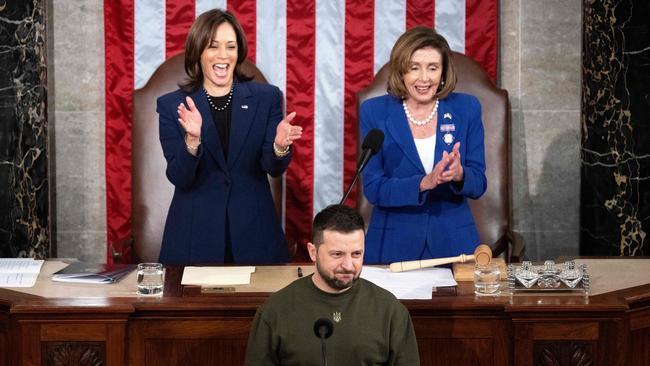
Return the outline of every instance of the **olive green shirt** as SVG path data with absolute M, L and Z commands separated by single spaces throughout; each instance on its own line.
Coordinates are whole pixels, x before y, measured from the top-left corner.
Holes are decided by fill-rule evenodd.
M 313 327 L 316 320 L 320 318 L 329 318 L 334 325 L 333 334 L 326 341 L 328 365 L 420 365 L 416 339 L 410 316 L 406 308 L 389 292 L 363 279 L 359 279 L 352 288 L 342 293 L 333 294 L 322 291 L 314 285 L 311 276 L 299 279 L 270 297 L 257 311 L 249 337 L 245 365 L 281 365 L 320 366 L 322 362 L 321 341 L 314 333 Z

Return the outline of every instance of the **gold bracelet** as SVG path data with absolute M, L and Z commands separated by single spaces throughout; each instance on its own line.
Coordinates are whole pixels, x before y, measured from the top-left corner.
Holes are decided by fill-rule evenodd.
M 277 144 L 273 143 L 273 147 L 275 155 L 278 157 L 284 157 L 289 154 L 290 149 L 291 145 L 287 146 L 282 150 L 278 148 Z
M 199 142 L 196 146 L 192 146 L 187 143 L 187 134 L 185 134 L 184 141 L 188 150 L 194 151 L 198 150 L 198 146 L 199 147 L 201 143 L 200 139 L 199 138 Z

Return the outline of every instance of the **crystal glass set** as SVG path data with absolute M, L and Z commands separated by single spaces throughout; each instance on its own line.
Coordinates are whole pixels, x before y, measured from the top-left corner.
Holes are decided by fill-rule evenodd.
M 509 289 L 514 291 L 521 290 L 539 291 L 556 290 L 582 291 L 586 293 L 589 291 L 589 278 L 586 265 L 582 265 L 577 267 L 574 261 L 568 261 L 561 264 L 557 264 L 553 261 L 547 259 L 542 266 L 535 266 L 529 261 L 525 261 L 518 265 L 510 264 L 508 267 L 508 285 Z

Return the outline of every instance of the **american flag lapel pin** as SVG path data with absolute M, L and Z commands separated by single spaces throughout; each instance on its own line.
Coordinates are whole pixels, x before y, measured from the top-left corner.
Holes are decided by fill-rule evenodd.
M 242 105 L 241 108 L 244 109 L 248 109 L 248 105 Z

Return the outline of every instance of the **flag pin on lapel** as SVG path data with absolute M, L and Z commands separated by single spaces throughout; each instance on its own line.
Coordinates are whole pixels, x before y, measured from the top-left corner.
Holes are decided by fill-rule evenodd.
M 248 105 L 242 105 L 241 108 L 244 109 L 248 109 Z

